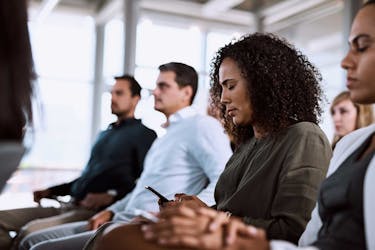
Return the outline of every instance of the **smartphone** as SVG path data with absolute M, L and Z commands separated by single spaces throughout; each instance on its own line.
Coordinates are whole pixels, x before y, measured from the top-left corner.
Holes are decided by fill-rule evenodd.
M 170 202 L 170 200 L 169 200 L 154 189 L 153 188 L 149 186 L 146 186 L 144 187 L 153 193 L 160 198 L 161 203 L 168 202 Z
M 159 221 L 159 218 L 157 217 L 153 214 L 149 212 L 139 209 L 134 209 L 134 215 L 143 217 L 144 218 L 150 221 L 155 223 Z

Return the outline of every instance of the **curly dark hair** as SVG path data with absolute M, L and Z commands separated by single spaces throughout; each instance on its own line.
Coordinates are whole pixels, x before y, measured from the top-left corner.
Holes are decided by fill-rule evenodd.
M 212 61 L 210 74 L 211 80 L 211 105 L 220 110 L 220 115 L 227 133 L 231 136 L 237 145 L 247 140 L 253 136 L 253 131 L 251 125 L 246 127 L 236 126 L 231 119 L 226 113 L 225 107 L 220 101 L 222 89 L 219 83 L 219 69 L 222 62 L 225 58 L 230 58 L 235 61 L 247 83 L 247 88 L 253 113 L 252 119 L 264 130 L 268 133 L 273 134 L 295 123 L 303 121 L 308 121 L 317 124 L 322 111 L 320 105 L 323 100 L 323 96 L 320 84 L 322 78 L 317 68 L 314 67 L 303 54 L 285 40 L 273 34 L 255 33 L 241 37 L 238 41 L 233 41 L 221 48 L 216 54 Z

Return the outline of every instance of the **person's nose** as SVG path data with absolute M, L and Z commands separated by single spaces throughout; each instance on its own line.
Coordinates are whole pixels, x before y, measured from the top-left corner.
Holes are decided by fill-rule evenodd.
M 332 115 L 332 116 L 334 123 L 338 123 L 341 119 L 341 115 L 337 112 Z
M 226 104 L 230 102 L 230 99 L 228 94 L 226 90 L 226 89 L 223 88 L 222 91 L 221 95 L 220 100 L 221 103 Z
M 156 88 L 152 90 L 152 95 L 156 97 L 158 95 L 159 91 L 157 87 Z
M 355 62 L 353 56 L 353 52 L 350 50 L 349 50 L 346 55 L 342 60 L 341 63 L 341 67 L 344 69 L 348 71 L 349 69 L 353 69 L 355 66 Z

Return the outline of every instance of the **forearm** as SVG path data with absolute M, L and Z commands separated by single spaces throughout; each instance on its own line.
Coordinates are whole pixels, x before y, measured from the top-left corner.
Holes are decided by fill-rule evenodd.
M 119 213 L 124 211 L 129 199 L 130 199 L 131 193 L 130 193 L 124 197 L 120 200 L 119 200 L 107 208 L 106 210 L 108 210 L 114 213 Z
M 76 181 L 72 181 L 72 182 L 54 186 L 48 188 L 49 191 L 50 189 L 51 195 L 52 196 L 61 196 L 70 194 L 72 184 Z
M 265 230 L 268 238 L 271 239 L 280 239 L 289 241 L 297 244 L 298 240 L 302 233 L 305 227 L 303 221 L 297 217 L 293 218 L 292 216 L 290 217 L 277 218 L 267 219 L 257 219 L 246 217 L 243 218 L 243 220 L 246 224 L 261 228 Z

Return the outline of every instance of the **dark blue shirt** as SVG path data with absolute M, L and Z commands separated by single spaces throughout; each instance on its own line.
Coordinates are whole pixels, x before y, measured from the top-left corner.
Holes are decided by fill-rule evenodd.
M 117 191 L 116 200 L 120 199 L 132 190 L 135 185 L 135 181 L 140 175 L 143 169 L 143 162 L 146 154 L 156 137 L 156 133 L 142 124 L 140 120 L 134 119 L 127 119 L 122 121 L 118 124 L 114 123 L 109 126 L 107 130 L 101 132 L 92 148 L 90 158 L 80 177 L 71 182 L 49 188 L 53 196 L 60 195 L 71 195 L 75 201 L 79 201 L 85 198 L 88 193 L 95 193 L 106 192 L 113 189 Z

